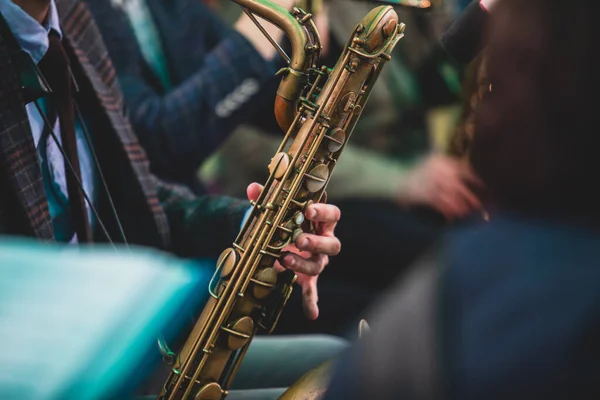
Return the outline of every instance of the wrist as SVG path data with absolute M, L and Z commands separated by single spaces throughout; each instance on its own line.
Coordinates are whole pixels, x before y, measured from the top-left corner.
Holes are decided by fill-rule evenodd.
M 410 170 L 405 173 L 403 177 L 397 181 L 395 186 L 396 194 L 396 198 L 397 204 L 404 208 L 409 208 L 418 202 L 418 193 L 419 177 L 414 170 Z
M 396 203 L 403 208 L 408 208 L 415 203 L 415 199 L 413 197 L 411 191 L 410 186 L 407 182 L 403 182 L 397 187 L 396 196 Z

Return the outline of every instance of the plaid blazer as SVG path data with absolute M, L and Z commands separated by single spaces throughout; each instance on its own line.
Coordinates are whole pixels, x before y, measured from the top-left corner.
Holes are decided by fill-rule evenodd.
M 130 118 L 151 161 L 153 170 L 162 177 L 186 183 L 194 176 L 201 163 L 223 143 L 238 125 L 248 120 L 252 112 L 261 107 L 272 110 L 276 87 L 281 79 L 274 74 L 279 64 L 266 62 L 244 37 L 224 24 L 215 14 L 198 0 L 145 0 L 160 37 L 162 50 L 173 87 L 165 88 L 149 66 L 141 52 L 135 35 L 125 13 L 110 0 L 86 0 L 95 17 L 115 66 L 130 114 Z
M 151 175 L 147 158 L 138 141 L 124 112 L 123 100 L 114 69 L 97 27 L 86 5 L 79 0 L 56 0 L 66 47 L 72 54 L 72 64 L 82 91 L 101 112 L 90 125 L 100 164 L 130 243 L 151 246 L 169 250 L 183 256 L 214 256 L 232 241 L 238 229 L 248 204 L 227 198 L 195 197 L 185 188 L 165 184 Z M 5 43 L 0 42 L 0 194 L 0 234 L 33 236 L 45 241 L 55 241 L 40 168 L 16 72 Z M 99 207 L 101 216 L 113 238 L 119 240 L 118 232 L 105 198 L 101 198 Z

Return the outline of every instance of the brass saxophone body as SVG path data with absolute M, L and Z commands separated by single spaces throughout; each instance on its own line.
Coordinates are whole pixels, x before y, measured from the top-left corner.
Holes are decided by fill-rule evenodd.
M 254 335 L 259 331 L 271 333 L 292 291 L 295 275 L 289 271 L 278 273 L 273 266 L 284 248 L 295 240 L 300 233 L 311 228 L 304 220 L 304 211 L 311 203 L 320 201 L 339 157 L 363 109 L 371 89 L 397 42 L 403 36 L 404 26 L 391 6 L 383 6 L 373 9 L 357 26 L 334 69 L 315 67 L 321 47 L 319 37 L 310 15 L 297 8 L 290 12 L 266 0 L 234 0 L 248 10 L 275 24 L 287 34 L 292 44 L 292 56 L 288 68 L 280 72 L 284 75 L 277 94 L 275 112 L 278 122 L 288 132 L 269 166 L 270 175 L 245 224 L 231 248 L 225 250 L 218 259 L 217 268 L 209 286 L 210 297 L 182 350 L 174 359 L 172 372 L 157 399 L 164 400 L 219 400 L 224 398 Z

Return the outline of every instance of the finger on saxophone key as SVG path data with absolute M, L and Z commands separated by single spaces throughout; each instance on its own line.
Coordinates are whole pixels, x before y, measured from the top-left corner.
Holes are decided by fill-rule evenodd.
M 301 255 L 295 254 L 290 252 L 286 254 L 281 258 L 280 262 L 282 266 L 296 273 L 303 274 L 309 276 L 317 276 L 322 272 L 329 262 L 328 256 L 323 254 L 314 254 L 307 258 L 302 257 Z
M 305 233 L 298 238 L 295 243 L 297 248 L 302 251 L 306 251 L 315 254 L 324 254 L 330 256 L 334 256 L 340 253 L 341 247 L 341 242 L 335 236 L 327 236 Z
M 341 212 L 339 208 L 334 205 L 321 203 L 316 203 L 311 205 L 306 209 L 305 214 L 307 219 L 313 222 L 318 223 L 320 232 L 316 232 L 323 235 L 333 235 L 335 227 L 341 216 Z

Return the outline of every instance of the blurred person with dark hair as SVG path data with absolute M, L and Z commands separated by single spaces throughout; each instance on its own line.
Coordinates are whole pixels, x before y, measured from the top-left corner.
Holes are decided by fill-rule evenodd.
M 453 23 L 451 27 L 444 33 L 441 40 L 442 46 L 450 56 L 465 64 L 465 76 L 463 80 L 463 91 L 465 99 L 462 110 L 460 120 L 451 136 L 449 148 L 449 153 L 458 159 L 468 160 L 475 131 L 475 123 L 480 105 L 483 98 L 489 90 L 489 81 L 486 74 L 485 65 L 485 55 L 481 50 L 486 44 L 485 31 L 489 17 L 490 10 L 493 9 L 497 0 L 469 0 L 469 9 L 464 11 Z
M 480 105 L 470 156 L 475 169 L 486 184 L 491 219 L 488 224 L 454 231 L 414 268 L 410 276 L 372 309 L 372 330 L 366 338 L 338 362 L 326 399 L 509 399 L 592 399 L 600 397 L 600 267 L 600 195 L 594 186 L 597 176 L 596 160 L 600 138 L 593 130 L 600 122 L 595 100 L 600 90 L 600 62 L 593 57 L 600 38 L 592 0 L 584 0 L 566 7 L 547 0 L 500 0 L 493 12 L 486 57 L 486 74 L 491 84 Z

